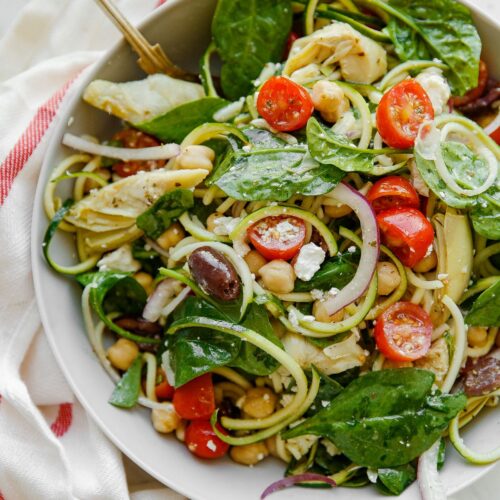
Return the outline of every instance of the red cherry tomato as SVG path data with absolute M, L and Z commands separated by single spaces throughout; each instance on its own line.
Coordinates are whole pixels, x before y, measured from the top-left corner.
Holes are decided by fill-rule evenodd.
M 425 257 L 429 247 L 433 243 L 434 234 L 432 226 L 426 218 L 418 209 L 402 207 L 386 210 L 377 214 L 377 222 L 379 226 L 384 243 L 394 252 L 404 265 L 412 267 Z
M 208 459 L 220 458 L 226 454 L 229 448 L 228 444 L 223 442 L 215 433 L 209 420 L 196 420 L 194 421 L 190 422 L 186 429 L 185 438 L 186 445 L 191 452 L 198 457 Z M 225 434 L 224 430 L 219 427 L 219 430 Z
M 305 240 L 306 234 L 306 227 L 305 223 L 302 219 L 291 216 L 270 216 L 260 220 L 248 228 L 247 233 L 250 241 L 258 252 L 262 254 L 266 259 L 270 260 L 279 259 L 288 260 L 294 257 L 299 251 Z
M 377 317 L 374 333 L 376 343 L 378 348 L 385 357 L 394 361 L 412 361 L 423 357 L 428 351 L 430 347 L 433 327 L 430 317 L 427 312 L 418 305 L 408 302 L 397 302 Z
M 410 182 L 405 178 L 398 176 L 389 176 L 377 181 L 370 189 L 367 194 L 367 198 L 376 213 L 392 208 L 399 207 L 409 207 L 418 208 L 420 204 L 419 196 Z
M 434 110 L 431 102 L 427 94 L 421 85 L 413 79 L 407 79 L 397 84 L 384 94 L 377 108 L 376 115 L 377 128 L 381 136 L 385 143 L 394 148 L 408 148 L 413 147 L 420 125 L 425 121 L 434 119 Z
M 175 391 L 174 387 L 169 384 L 166 378 L 165 374 L 163 370 L 161 370 L 159 380 L 155 388 L 155 393 L 158 400 L 161 401 L 171 400 L 173 396 Z
M 296 130 L 304 127 L 315 109 L 311 98 L 307 90 L 300 85 L 285 77 L 278 76 L 271 78 L 265 82 L 259 92 L 257 103 L 257 109 L 259 113 L 271 126 L 277 130 L 287 132 Z
M 179 416 L 185 419 L 189 420 L 208 419 L 215 410 L 215 402 L 214 391 L 211 374 L 205 374 L 196 378 L 176 389 L 173 398 L 174 407 Z
M 497 127 L 490 135 L 490 136 L 496 143 L 500 145 L 500 127 Z
M 113 136 L 113 140 L 122 143 L 123 147 L 130 148 L 143 148 L 159 146 L 162 144 L 157 139 L 140 131 L 134 129 L 128 128 L 117 133 Z M 140 161 L 118 162 L 114 164 L 112 168 L 115 173 L 121 177 L 127 177 L 135 174 L 140 171 L 150 171 L 165 166 L 165 160 L 149 160 L 147 161 Z
M 468 91 L 465 95 L 461 96 L 451 96 L 451 102 L 454 107 L 460 107 L 465 105 L 477 99 L 482 96 L 485 90 L 488 80 L 489 76 L 487 66 L 481 59 L 479 65 L 478 86 Z
M 283 55 L 283 60 L 287 59 L 294 42 L 300 37 L 295 32 L 291 31 L 287 39 L 284 52 Z

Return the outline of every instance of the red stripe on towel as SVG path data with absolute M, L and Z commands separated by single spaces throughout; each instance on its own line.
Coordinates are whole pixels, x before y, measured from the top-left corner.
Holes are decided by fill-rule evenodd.
M 61 437 L 67 432 L 70 427 L 72 423 L 73 417 L 73 409 L 71 403 L 64 403 L 59 406 L 58 414 L 55 420 L 51 425 L 51 429 L 57 437 Z

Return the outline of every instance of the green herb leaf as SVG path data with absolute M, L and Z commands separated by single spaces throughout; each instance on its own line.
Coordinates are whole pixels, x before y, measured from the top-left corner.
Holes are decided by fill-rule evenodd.
M 500 209 L 492 203 L 483 200 L 475 206 L 473 207 L 470 213 L 470 217 L 475 231 L 486 238 L 493 240 L 500 240 Z
M 359 261 L 360 253 L 357 249 L 356 252 L 345 252 L 330 259 L 325 263 L 321 267 L 313 276 L 310 281 L 296 280 L 295 285 L 294 292 L 307 292 L 316 289 L 327 291 L 333 287 L 341 289 L 347 285 L 352 279 L 357 269 L 357 264 Z
M 257 78 L 266 63 L 280 60 L 283 52 L 284 46 L 292 24 L 292 15 L 291 2 L 287 0 L 276 0 L 272 2 L 265 0 L 219 0 L 212 24 L 212 33 L 216 47 L 223 62 L 221 74 L 221 83 L 225 96 L 234 101 L 242 96 L 249 94 L 253 87 L 252 81 Z
M 399 495 L 411 484 L 416 480 L 416 471 L 414 466 L 410 464 L 406 464 L 398 467 L 388 468 L 382 468 L 378 469 L 377 485 L 382 487 L 382 492 L 394 495 Z
M 143 358 L 142 355 L 138 355 L 129 368 L 116 385 L 114 390 L 109 400 L 112 405 L 122 408 L 131 408 L 135 406 L 140 392 L 141 374 L 143 362 Z
M 344 173 L 330 165 L 323 165 L 312 159 L 304 145 L 290 146 L 266 131 L 260 131 L 258 135 L 248 130 L 244 133 L 257 141 L 249 151 L 242 149 L 235 149 L 229 152 L 215 173 L 212 181 L 230 197 L 240 200 L 263 200 L 284 201 L 290 198 L 293 194 L 314 195 L 321 195 L 333 189 L 343 177 Z
M 178 188 L 166 193 L 155 202 L 153 206 L 139 216 L 136 220 L 137 227 L 143 230 L 146 235 L 154 239 L 158 238 L 178 217 L 193 206 L 194 202 L 193 194 L 190 190 Z
M 348 141 L 346 137 L 337 134 L 321 125 L 319 121 L 314 118 L 310 118 L 307 125 L 307 140 L 310 153 L 314 159 L 323 165 L 331 165 L 344 172 L 365 172 L 370 173 L 373 169 L 375 165 L 375 159 L 377 155 L 396 153 L 401 151 L 388 148 L 380 149 L 376 150 L 372 149 L 360 149 Z
M 174 142 L 179 143 L 193 130 L 197 127 L 205 123 L 213 122 L 213 116 L 217 111 L 230 104 L 227 100 L 215 97 L 204 97 L 204 98 L 186 103 L 178 106 L 164 114 L 154 118 L 150 121 L 134 124 L 134 127 L 156 137 L 163 142 Z
M 334 403 L 299 425 L 286 432 L 283 437 L 287 439 L 305 434 L 313 434 L 329 438 L 349 459 L 359 465 L 375 468 L 393 467 L 408 463 L 427 449 L 439 437 L 450 421 L 465 405 L 467 399 L 463 394 L 430 396 L 434 375 L 428 371 L 410 368 L 411 369 L 385 370 L 369 373 L 353 381 L 334 399 Z
M 465 323 L 472 326 L 500 326 L 500 279 L 479 295 L 479 296 L 474 302 L 471 309 L 465 318 Z
M 337 395 L 341 393 L 343 389 L 342 385 L 318 370 L 317 370 L 320 375 L 320 386 L 315 399 L 307 411 L 304 416 L 307 418 L 312 416 L 321 410 L 329 406 Z
M 389 22 L 387 32 L 392 39 L 397 53 L 401 60 L 418 59 L 430 59 L 429 55 L 439 59 L 449 66 L 447 74 L 454 95 L 462 95 L 469 90 L 476 87 L 478 82 L 479 60 L 481 49 L 481 41 L 468 8 L 454 0 L 390 0 L 388 9 L 382 0 L 370 0 L 371 3 L 383 9 L 397 19 Z

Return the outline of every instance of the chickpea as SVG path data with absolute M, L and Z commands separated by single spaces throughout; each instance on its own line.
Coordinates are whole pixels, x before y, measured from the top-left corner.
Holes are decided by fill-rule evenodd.
M 473 326 L 468 328 L 467 335 L 468 344 L 472 347 L 481 347 L 485 345 L 487 341 L 488 333 L 488 328 L 484 327 Z
M 269 437 L 264 441 L 267 448 L 271 456 L 278 458 L 280 458 L 277 448 L 277 437 L 278 436 L 274 435 Z
M 121 337 L 117 342 L 110 347 L 107 352 L 107 356 L 112 365 L 117 369 L 125 371 L 128 369 L 139 353 L 139 349 L 136 343 L 130 340 Z
M 155 429 L 156 430 L 161 433 L 170 433 L 177 429 L 181 422 L 181 418 L 179 416 L 175 411 L 173 407 L 166 407 L 164 408 L 156 408 L 152 410 L 151 415 L 152 422 Z
M 312 91 L 312 99 L 315 109 L 319 111 L 324 120 L 331 123 L 335 123 L 345 112 L 349 110 L 350 106 L 349 100 L 345 96 L 341 87 L 335 83 L 325 80 L 320 80 L 314 84 Z
M 146 291 L 149 296 L 152 293 L 154 289 L 153 285 L 154 279 L 151 275 L 145 272 L 139 272 L 133 275 L 136 280 Z
M 332 218 L 340 218 L 345 216 L 349 214 L 352 210 L 348 205 L 342 204 L 337 204 L 335 205 L 324 205 L 324 210 L 325 214 Z
M 289 293 L 293 291 L 296 277 L 295 272 L 291 264 L 283 260 L 276 259 L 270 262 L 261 267 L 258 272 L 259 276 L 261 277 L 265 287 L 272 292 L 279 293 Z
M 90 178 L 87 178 L 84 185 L 84 193 L 87 193 L 94 189 L 100 188 L 101 186 L 99 183 L 94 180 Z M 96 170 L 93 173 L 98 175 L 108 181 L 111 179 L 111 173 L 108 169 L 104 168 L 100 168 Z
M 180 224 L 176 222 L 171 225 L 157 240 L 158 245 L 165 250 L 167 250 L 175 245 L 181 241 L 185 237 L 185 233 L 183 228 Z
M 255 274 L 268 262 L 259 252 L 255 250 L 251 250 L 251 251 L 247 253 L 244 257 L 244 259 L 248 266 L 251 272 Z
M 186 420 L 181 420 L 175 430 L 175 433 L 176 437 L 179 441 L 184 442 L 185 440 L 185 433 L 187 425 L 187 424 Z
M 277 402 L 277 396 L 270 388 L 264 387 L 256 387 L 248 390 L 245 396 L 242 407 L 243 411 L 251 418 L 263 418 L 267 417 L 273 413 Z
M 328 313 L 326 309 L 324 300 L 316 300 L 313 305 L 312 313 L 317 321 L 328 323 L 338 322 L 343 320 L 344 316 L 344 311 L 343 309 L 331 316 Z
M 379 295 L 388 295 L 394 291 L 399 285 L 401 281 L 400 275 L 395 265 L 391 262 L 378 262 L 377 265 L 378 291 Z
M 261 461 L 269 455 L 269 452 L 264 442 L 255 443 L 246 445 L 232 447 L 230 451 L 230 457 L 236 462 L 240 464 L 247 465 L 254 465 Z
M 425 257 L 414 266 L 413 265 L 413 270 L 417 272 L 422 273 L 428 272 L 435 268 L 437 264 L 437 253 L 433 250 L 429 255 Z
M 215 154 L 212 149 L 201 145 L 193 145 L 185 148 L 183 152 L 178 156 L 175 162 L 176 169 L 197 169 L 199 168 L 211 171 L 213 167 L 213 161 L 215 158 Z

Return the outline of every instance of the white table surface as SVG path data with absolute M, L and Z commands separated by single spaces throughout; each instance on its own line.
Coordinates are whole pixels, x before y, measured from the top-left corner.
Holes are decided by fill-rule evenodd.
M 452 496 L 449 500 L 492 500 L 500 498 L 500 468 L 497 466 L 477 483 L 457 494 Z M 0 39 L 10 25 L 12 21 L 17 14 L 29 0 L 0 0 Z M 469 0 L 470 3 L 476 5 L 492 17 L 500 21 L 500 0 Z M 141 478 L 141 482 L 156 482 L 143 471 L 126 459 L 125 463 L 128 474 L 132 474 L 137 478 Z M 49 2 L 54 0 L 46 0 Z

